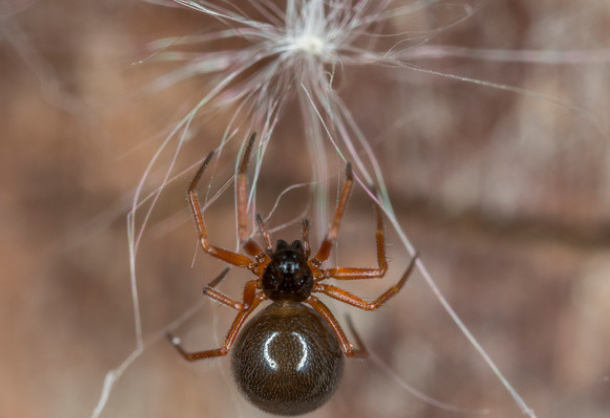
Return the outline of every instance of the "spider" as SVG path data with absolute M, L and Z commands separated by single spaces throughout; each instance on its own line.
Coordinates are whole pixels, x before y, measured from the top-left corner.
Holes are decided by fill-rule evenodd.
M 264 249 L 249 237 L 247 221 L 247 184 L 246 169 L 256 134 L 252 134 L 248 143 L 238 170 L 237 179 L 238 233 L 241 246 L 250 257 L 214 246 L 209 242 L 196 188 L 213 155 L 209 154 L 193 178 L 187 193 L 202 247 L 205 252 L 231 265 L 246 268 L 258 277 L 246 283 L 241 300 L 235 300 L 215 289 L 228 273 L 228 267 L 202 290 L 207 297 L 235 309 L 238 313 L 222 345 L 216 349 L 189 353 L 180 345 L 180 340 L 168 333 L 167 337 L 182 356 L 189 361 L 224 356 L 232 349 L 231 365 L 233 377 L 241 391 L 249 401 L 262 410 L 279 415 L 298 415 L 313 411 L 327 401 L 337 388 L 343 372 L 343 354 L 348 357 L 366 357 L 368 353 L 349 319 L 348 324 L 358 345 L 351 344 L 329 308 L 313 294 L 321 293 L 339 301 L 369 311 L 377 309 L 403 287 L 413 269 L 417 255 L 413 257 L 401 279 L 373 302 L 368 302 L 335 286 L 324 283 L 327 279 L 346 280 L 373 279 L 383 278 L 387 270 L 382 216 L 378 204 L 376 208 L 377 222 L 376 242 L 378 267 L 372 268 L 358 268 L 338 267 L 324 269 L 320 266 L 329 258 L 332 247 L 338 235 L 340 223 L 353 185 L 352 165 L 347 163 L 344 182 L 332 224 L 317 253 L 312 258 L 309 240 L 309 221 L 303 220 L 302 239 L 289 243 L 279 239 L 274 248 L 263 218 L 258 214 L 257 220 L 265 245 Z M 244 325 L 246 320 L 257 307 L 266 300 L 274 302 Z

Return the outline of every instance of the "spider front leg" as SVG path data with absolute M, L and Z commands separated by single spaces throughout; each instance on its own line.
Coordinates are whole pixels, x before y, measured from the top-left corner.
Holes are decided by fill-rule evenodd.
M 302 223 L 302 239 L 305 257 L 308 258 L 310 257 L 311 250 L 309 238 L 309 221 L 308 219 L 304 219 Z
M 172 344 L 185 359 L 189 361 L 194 361 L 208 358 L 224 356 L 228 353 L 234 342 L 241 328 L 248 317 L 258 306 L 262 302 L 267 298 L 262 292 L 255 296 L 252 302 L 248 308 L 238 313 L 221 347 L 214 349 L 197 352 L 188 352 L 182 347 L 179 339 L 174 337 L 168 332 L 167 337 Z
M 214 257 L 236 266 L 242 267 L 246 267 L 252 270 L 256 269 L 259 263 L 254 261 L 247 257 L 218 247 L 211 245 L 209 242 L 202 212 L 197 193 L 196 188 L 213 155 L 212 151 L 204 161 L 194 177 L 188 189 L 187 194 L 188 201 L 194 217 L 195 224 L 198 230 L 200 243 L 204 251 Z
M 412 259 L 403 275 L 397 284 L 391 287 L 373 302 L 368 302 L 344 290 L 331 285 L 321 284 L 318 283 L 314 285 L 313 291 L 323 293 L 332 298 L 347 304 L 369 311 L 376 310 L 392 297 L 396 295 L 402 288 L 413 271 L 418 255 L 416 254 Z
M 376 233 L 376 242 L 377 258 L 378 268 L 361 268 L 339 267 L 322 270 L 318 281 L 324 280 L 330 278 L 341 280 L 349 280 L 364 279 L 381 278 L 385 276 L 388 268 L 385 251 L 385 243 L 382 213 L 379 205 L 376 205 L 377 228 Z
M 349 199 L 353 185 L 353 173 L 351 163 L 347 163 L 345 174 L 346 179 L 342 189 L 333 220 L 326 237 L 322 243 L 316 255 L 310 260 L 311 266 L 316 268 L 329 258 L 332 247 L 337 238 L 341 220 Z
M 236 179 L 236 189 L 238 213 L 238 233 L 240 244 L 245 251 L 256 259 L 260 263 L 262 262 L 267 263 L 270 261 L 269 257 L 260 247 L 255 241 L 249 238 L 248 233 L 247 194 L 247 181 L 246 170 L 254 142 L 257 134 L 253 133 L 250 138 L 241 161 Z M 264 237 L 267 238 L 268 234 Z
M 262 235 L 265 242 L 267 255 L 271 255 L 273 252 L 273 246 L 271 241 L 271 237 L 266 225 L 265 221 L 261 214 L 257 214 L 257 222 Z

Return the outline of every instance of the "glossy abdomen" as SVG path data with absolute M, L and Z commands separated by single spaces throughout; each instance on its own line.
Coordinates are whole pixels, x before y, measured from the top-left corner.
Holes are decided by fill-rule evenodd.
M 279 415 L 298 415 L 313 411 L 327 401 L 337 388 L 343 372 L 343 354 L 339 344 L 331 328 L 321 316 L 307 306 L 297 303 L 282 304 L 274 303 L 261 312 L 247 323 L 241 332 L 232 350 L 232 371 L 236 382 L 247 399 L 262 410 Z

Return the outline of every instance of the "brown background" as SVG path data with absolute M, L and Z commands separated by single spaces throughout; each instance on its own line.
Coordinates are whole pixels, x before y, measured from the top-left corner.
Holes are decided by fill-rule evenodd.
M 411 72 L 375 68 L 347 69 L 341 92 L 381 160 L 399 220 L 450 303 L 538 417 L 606 417 L 610 409 L 610 160 L 608 151 L 610 71 L 608 64 L 610 6 L 602 2 L 490 1 L 471 18 L 432 40 L 432 44 L 511 50 L 572 50 L 575 63 L 556 65 L 452 58 L 416 60 L 417 65 L 512 86 L 552 97 L 564 105 L 530 96 Z M 184 114 L 206 88 L 205 79 L 193 79 L 155 94 L 146 84 L 169 69 L 163 64 L 131 65 L 146 55 L 144 45 L 160 37 L 198 32 L 211 22 L 194 13 L 133 2 L 60 0 L 53 2 L 2 1 L 2 43 L 0 47 L 0 251 L 2 258 L 0 301 L 0 417 L 88 417 L 98 401 L 105 372 L 119 365 L 135 348 L 125 220 L 133 190 L 168 127 Z M 431 397 L 470 410 L 489 409 L 492 417 L 523 416 L 493 374 L 452 323 L 417 272 L 401 295 L 377 313 L 362 313 L 332 305 L 340 313 L 350 312 L 372 351 L 404 381 Z M 153 341 L 117 384 L 102 417 L 205 417 L 263 416 L 241 400 L 229 379 L 225 360 L 195 365 L 184 363 L 163 340 Z M 201 285 L 222 268 L 200 253 L 191 269 L 196 242 L 183 196 L 188 176 L 175 181 L 162 196 L 139 251 L 138 274 L 144 332 L 149 338 L 201 299 Z M 313 416 L 370 417 L 436 417 L 457 416 L 412 397 L 374 362 L 350 361 L 339 393 Z M 279 127 L 267 158 L 258 201 L 267 211 L 281 190 L 293 183 L 308 181 L 310 162 L 300 148 L 304 137 L 296 110 L 292 106 Z M 357 190 L 348 210 L 339 243 L 340 265 L 373 264 L 373 212 L 363 193 Z M 189 348 L 212 347 L 223 336 L 232 312 L 208 304 L 177 330 Z M 228 116 L 193 125 L 188 153 L 178 161 L 182 169 L 215 147 L 228 121 Z M 214 240 L 230 247 L 236 241 L 230 192 L 206 213 Z M 391 270 L 385 282 L 349 286 L 370 299 L 395 279 L 408 260 L 395 235 L 388 233 Z M 308 199 L 306 190 L 281 204 L 272 226 L 298 216 Z M 246 275 L 233 270 L 224 290 L 236 295 Z M 234 154 L 227 153 L 219 174 L 232 171 Z M 299 237 L 296 225 L 281 233 L 287 240 Z

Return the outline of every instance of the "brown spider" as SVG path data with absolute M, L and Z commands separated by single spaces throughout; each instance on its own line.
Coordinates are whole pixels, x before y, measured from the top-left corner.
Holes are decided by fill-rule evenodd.
M 227 275 L 228 268 L 204 288 L 204 294 L 212 299 L 235 309 L 239 312 L 220 348 L 197 352 L 188 352 L 183 349 L 179 340 L 168 334 L 169 339 L 183 357 L 190 361 L 226 355 L 233 346 L 232 370 L 236 382 L 246 397 L 259 408 L 279 415 L 296 415 L 312 411 L 328 400 L 338 385 L 343 371 L 343 353 L 348 357 L 366 357 L 368 353 L 349 320 L 348 324 L 358 343 L 358 349 L 350 343 L 341 327 L 327 306 L 311 293 L 322 293 L 332 298 L 364 310 L 374 310 L 400 291 L 412 271 L 417 257 L 413 257 L 401 279 L 373 302 L 368 302 L 335 286 L 323 283 L 326 279 L 349 280 L 383 278 L 387 270 L 381 209 L 376 205 L 377 223 L 376 241 L 378 266 L 374 268 L 355 268 L 339 267 L 320 269 L 321 264 L 329 258 L 353 184 L 352 166 L 347 163 L 344 183 L 331 227 L 315 256 L 310 258 L 309 225 L 307 219 L 303 223 L 302 241 L 297 240 L 291 244 L 279 239 L 274 251 L 269 233 L 261 216 L 256 216 L 265 244 L 264 250 L 248 236 L 247 219 L 247 184 L 246 169 L 255 138 L 253 133 L 248 143 L 237 174 L 238 231 L 241 247 L 255 259 L 211 245 L 208 238 L 196 188 L 214 153 L 210 153 L 192 180 L 187 194 L 199 235 L 200 244 L 205 252 L 232 265 L 249 269 L 257 278 L 246 283 L 241 302 L 235 300 L 213 288 Z M 248 316 L 266 299 L 274 302 L 250 321 L 240 333 Z

